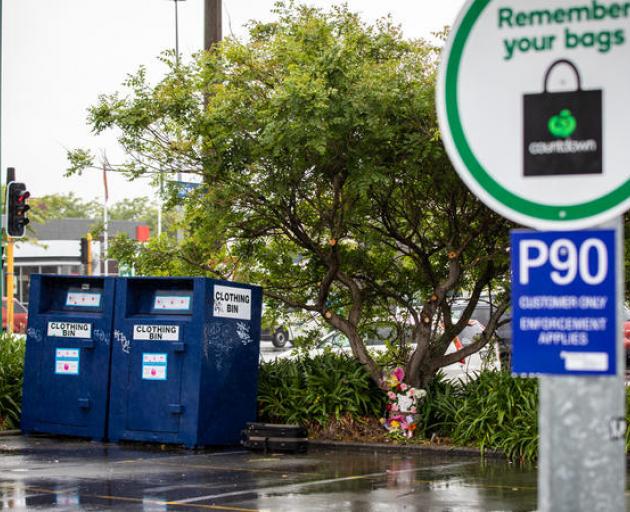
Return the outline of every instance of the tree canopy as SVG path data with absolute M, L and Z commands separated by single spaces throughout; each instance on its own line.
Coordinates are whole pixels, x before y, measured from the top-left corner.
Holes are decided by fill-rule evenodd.
M 68 218 L 74 218 L 93 219 L 102 214 L 100 212 L 102 207 L 97 200 L 85 201 L 71 192 L 67 194 L 50 194 L 39 197 L 34 197 L 29 200 L 31 208 L 30 216 L 37 222 L 45 222 L 49 220 Z
M 452 339 L 466 326 L 477 300 L 489 285 L 504 292 L 508 266 L 507 222 L 482 205 L 457 178 L 441 144 L 435 112 L 434 92 L 439 49 L 422 40 L 408 41 L 388 18 L 368 26 L 344 6 L 325 11 L 281 2 L 276 7 L 277 22 L 251 24 L 247 42 L 227 38 L 210 52 L 201 53 L 188 63 L 178 65 L 169 54 L 162 57 L 169 70 L 158 84 L 149 84 L 143 68 L 126 80 L 124 92 L 103 96 L 90 110 L 89 122 L 97 133 L 115 128 L 130 159 L 119 167 L 133 176 L 180 173 L 200 175 L 204 184 L 183 200 L 173 190 L 170 204 L 183 204 L 185 236 L 179 245 L 167 239 L 152 245 L 153 260 L 143 251 L 147 271 L 155 272 L 161 257 L 173 272 L 194 272 L 261 283 L 270 302 L 313 312 L 349 338 L 353 353 L 380 385 L 383 371 L 362 342 L 374 322 L 396 322 L 405 326 L 395 343 L 403 355 L 409 382 L 415 386 L 427 383 L 439 368 L 481 349 L 489 340 L 508 301 L 500 300 L 483 336 L 455 354 L 445 354 Z M 465 289 L 470 295 L 469 305 L 460 319 L 452 319 L 450 307 L 452 295 Z M 72 173 L 90 164 L 90 155 L 80 149 L 70 155 Z
M 29 215 L 34 222 L 44 223 L 51 220 L 72 218 L 91 219 L 95 221 L 95 226 L 97 231 L 102 229 L 103 211 L 104 206 L 98 199 L 84 200 L 71 192 L 66 194 L 50 194 L 39 197 L 32 197 L 29 202 L 31 207 Z M 113 220 L 118 220 L 142 222 L 148 225 L 153 233 L 156 233 L 157 213 L 157 205 L 147 197 L 138 197 L 136 198 L 125 198 L 108 206 L 108 219 Z M 175 224 L 175 217 L 172 211 L 164 212 L 164 223 L 170 230 Z

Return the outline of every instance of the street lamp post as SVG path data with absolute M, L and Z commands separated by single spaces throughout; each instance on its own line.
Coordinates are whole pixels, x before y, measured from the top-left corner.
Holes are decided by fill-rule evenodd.
M 174 2 L 175 6 L 175 41 L 176 63 L 176 67 L 179 68 L 179 43 L 178 20 L 178 3 L 186 0 L 169 0 Z M 181 172 L 178 172 L 176 179 L 179 187 L 180 186 L 182 177 L 181 176 Z M 178 228 L 177 235 L 177 242 L 181 241 L 182 237 L 181 231 Z M 160 211 L 161 209 L 161 202 L 160 204 Z
M 179 67 L 179 41 L 178 18 L 178 3 L 186 0 L 168 0 L 174 2 L 175 12 L 175 43 L 176 63 Z
M 168 0 L 174 2 L 175 12 L 175 47 L 176 67 L 179 68 L 180 56 L 179 48 L 178 7 L 178 3 L 186 0 Z M 159 177 L 158 206 L 157 232 L 158 238 L 162 233 L 162 212 L 163 176 L 161 171 Z M 178 181 L 182 178 L 178 172 L 177 179 Z

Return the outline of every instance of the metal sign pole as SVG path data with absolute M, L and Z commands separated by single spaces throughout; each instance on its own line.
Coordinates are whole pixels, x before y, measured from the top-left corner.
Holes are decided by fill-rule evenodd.
M 617 317 L 616 333 L 617 375 L 608 377 L 544 376 L 539 378 L 539 455 L 538 502 L 540 512 L 591 512 L 595 510 L 625 511 L 625 477 L 626 473 L 625 438 L 625 353 L 622 340 L 624 283 L 622 218 L 613 222 L 599 227 L 615 228 L 616 260 L 616 295 Z
M 14 240 L 12 237 L 8 237 L 6 246 L 7 266 L 6 277 L 7 281 L 6 298 L 6 311 L 7 315 L 6 326 L 6 332 L 13 333 L 14 317 L 14 290 L 15 286 L 14 277 Z

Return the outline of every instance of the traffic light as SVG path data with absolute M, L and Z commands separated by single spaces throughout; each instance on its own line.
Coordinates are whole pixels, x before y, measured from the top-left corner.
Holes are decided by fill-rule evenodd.
M 25 232 L 26 226 L 29 222 L 27 215 L 29 209 L 28 200 L 31 193 L 27 191 L 24 183 L 11 181 L 7 187 L 7 233 L 9 237 L 16 238 L 23 237 Z
M 88 253 L 88 242 L 87 238 L 81 238 L 80 241 L 80 259 L 82 264 L 84 265 L 88 265 L 89 256 Z

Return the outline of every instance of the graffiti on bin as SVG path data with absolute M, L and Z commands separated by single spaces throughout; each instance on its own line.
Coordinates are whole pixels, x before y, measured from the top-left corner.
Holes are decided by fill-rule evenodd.
M 115 330 L 114 333 L 114 339 L 120 343 L 122 351 L 126 354 L 130 354 L 130 348 L 131 342 L 126 337 L 123 332 L 119 331 L 120 330 Z
M 109 346 L 109 335 L 102 330 L 100 329 L 95 329 L 93 335 L 95 340 L 99 342 L 104 343 Z
M 37 342 L 41 342 L 43 338 L 42 335 L 42 331 L 41 329 L 33 328 L 28 328 L 27 331 L 27 336 Z
M 236 333 L 240 340 L 243 345 L 247 345 L 253 341 L 253 340 L 250 334 L 250 328 L 249 324 L 242 322 L 236 322 Z

